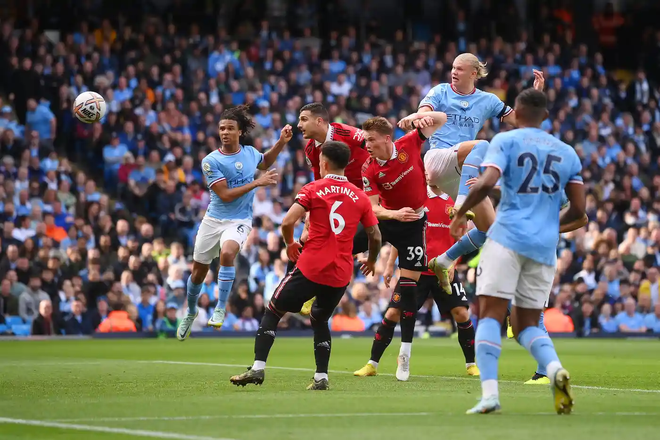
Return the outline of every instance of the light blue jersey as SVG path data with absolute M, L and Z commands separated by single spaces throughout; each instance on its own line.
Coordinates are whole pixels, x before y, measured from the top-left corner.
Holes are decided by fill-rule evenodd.
M 523 128 L 496 135 L 492 140 L 482 166 L 486 167 L 491 166 L 500 169 L 502 182 L 501 191 L 502 195 L 495 222 L 488 231 L 489 238 L 522 255 L 545 265 L 556 265 L 556 248 L 559 237 L 559 213 L 563 200 L 563 190 L 569 182 L 582 182 L 580 160 L 573 148 L 540 129 L 534 128 Z
M 451 84 L 443 83 L 432 88 L 421 102 L 418 108 L 429 107 L 435 111 L 440 111 L 447 114 L 447 123 L 439 130 L 434 133 L 429 140 L 431 148 L 450 148 L 462 142 L 474 140 L 487 119 L 495 117 L 502 118 L 511 113 L 512 109 L 504 103 L 494 94 L 475 89 L 472 93 L 465 95 L 456 91 Z
M 219 149 L 207 155 L 202 161 L 202 170 L 209 189 L 216 183 L 226 179 L 229 189 L 246 185 L 253 181 L 257 166 L 263 161 L 263 155 L 251 146 L 241 146 L 239 151 L 231 155 L 225 155 Z M 228 203 L 223 202 L 213 190 L 210 190 L 210 203 L 207 209 L 206 216 L 220 220 L 252 220 L 253 209 L 254 189 L 233 201 Z

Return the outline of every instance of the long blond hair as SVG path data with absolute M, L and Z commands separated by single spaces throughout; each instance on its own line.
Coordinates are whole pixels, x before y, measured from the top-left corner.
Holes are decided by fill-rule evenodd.
M 477 72 L 477 79 L 481 79 L 486 77 L 488 74 L 487 66 L 486 68 L 487 63 L 479 61 L 479 59 L 474 55 L 470 53 L 462 53 L 456 57 L 455 61 L 459 61 L 464 62 L 472 66 Z

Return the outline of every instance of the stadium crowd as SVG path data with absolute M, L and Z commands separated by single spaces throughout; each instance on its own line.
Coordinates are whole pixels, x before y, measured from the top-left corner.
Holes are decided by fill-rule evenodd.
M 333 120 L 357 126 L 373 115 L 387 116 L 393 123 L 413 111 L 433 85 L 447 80 L 453 58 L 465 50 L 488 62 L 491 74 L 478 85 L 512 105 L 519 91 L 531 85 L 533 68 L 544 70 L 551 116 L 542 127 L 575 148 L 584 162 L 589 226 L 562 237 L 558 249 L 558 271 L 545 323 L 550 332 L 660 332 L 659 263 L 660 259 L 660 89 L 641 68 L 630 75 L 613 70 L 598 48 L 575 42 L 563 18 L 552 19 L 539 36 L 517 31 L 515 39 L 482 38 L 473 43 L 467 31 L 451 41 L 437 35 L 428 41 L 409 42 L 400 30 L 389 43 L 372 36 L 362 40 L 353 26 L 332 31 L 329 43 L 318 38 L 311 27 L 275 29 L 266 20 L 243 32 L 240 43 L 223 28 L 202 36 L 197 26 L 184 27 L 155 20 L 121 24 L 109 19 L 82 21 L 76 31 L 62 35 L 57 43 L 47 38 L 36 19 L 19 29 L 10 21 L 2 21 L 0 46 L 4 95 L 0 100 L 0 213 L 2 220 L 0 267 L 0 329 L 6 333 L 79 335 L 96 331 L 174 331 L 185 307 L 185 290 L 195 233 L 210 198 L 199 166 L 203 156 L 218 148 L 217 119 L 224 108 L 249 103 L 257 128 L 246 142 L 263 151 L 274 145 L 284 124 L 297 125 L 298 110 L 308 102 L 324 102 Z M 298 190 L 313 178 L 304 158 L 302 136 L 297 132 L 276 163 L 282 180 L 277 187 L 257 190 L 254 203 L 255 225 L 238 259 L 236 282 L 222 331 L 255 331 L 268 301 L 285 273 L 287 257 L 277 228 Z M 384 246 L 376 277 L 356 276 L 333 321 L 332 330 L 364 330 L 378 324 L 392 294 L 381 279 L 389 249 Z M 86 90 L 98 91 L 106 100 L 109 114 L 98 124 L 84 125 L 73 118 L 71 108 L 74 97 Z M 192 330 L 203 331 L 217 293 L 214 269 L 208 275 L 200 297 L 200 314 Z M 474 292 L 476 256 L 464 260 L 456 271 L 470 293 Z M 497 120 L 488 120 L 478 138 L 489 139 L 506 127 Z M 284 329 L 309 326 L 307 318 L 291 315 L 280 323 Z M 439 322 L 443 317 L 431 306 L 424 322 Z M 660 32 L 650 36 L 660 50 Z M 467 19 L 459 13 L 458 28 Z

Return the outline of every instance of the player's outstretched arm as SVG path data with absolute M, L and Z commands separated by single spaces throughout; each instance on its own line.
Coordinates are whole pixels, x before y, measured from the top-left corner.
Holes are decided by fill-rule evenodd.
M 533 70 L 534 78 L 533 88 L 540 91 L 544 91 L 545 81 L 542 71 L 538 70 Z M 502 118 L 502 121 L 517 127 L 516 116 L 515 110 L 509 113 L 509 114 Z
M 292 127 L 287 124 L 282 130 L 279 139 L 274 146 L 267 151 L 264 155 L 262 162 L 259 164 L 258 169 L 262 170 L 266 170 L 270 168 L 273 164 L 278 156 L 281 152 L 285 145 L 291 140 L 292 136 Z
M 226 203 L 229 203 L 246 194 L 258 187 L 263 186 L 268 186 L 276 184 L 278 175 L 275 170 L 269 170 L 257 179 L 245 185 L 232 188 L 229 188 L 225 179 L 221 180 L 212 185 L 211 188 L 222 201 Z
M 395 220 L 403 222 L 408 222 L 417 220 L 421 217 L 411 208 L 407 207 L 396 211 L 387 209 L 381 206 L 379 202 L 380 198 L 378 194 L 369 196 L 374 214 L 378 220 Z
M 289 209 L 282 222 L 281 227 L 281 231 L 287 250 L 287 254 L 290 260 L 295 263 L 299 256 L 301 247 L 300 243 L 294 241 L 294 231 L 296 222 L 303 216 L 305 215 L 305 209 L 300 203 L 294 203 Z
M 588 220 L 586 217 L 586 199 L 584 189 L 584 185 L 580 182 L 569 182 L 566 186 L 566 195 L 570 203 L 568 207 L 560 213 L 560 232 L 565 232 L 576 229 L 585 225 Z M 579 224 L 580 225 L 572 229 L 568 229 L 569 225 L 574 226 Z
M 398 126 L 402 129 L 408 131 L 411 129 L 415 128 L 419 129 L 426 138 L 429 138 L 447 122 L 447 116 L 444 112 L 430 111 L 420 112 L 414 113 L 399 121 Z

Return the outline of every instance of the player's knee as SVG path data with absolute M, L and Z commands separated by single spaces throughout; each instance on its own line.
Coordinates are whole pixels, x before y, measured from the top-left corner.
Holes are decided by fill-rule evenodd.
M 391 321 L 395 322 L 399 322 L 401 317 L 401 313 L 399 309 L 393 308 L 389 308 L 386 312 L 385 314 L 385 318 Z
M 220 265 L 223 266 L 234 266 L 234 260 L 236 256 L 237 252 L 233 247 L 229 247 L 225 249 L 225 247 L 222 248 L 220 255 Z
M 469 313 L 467 308 L 465 307 L 456 307 L 451 310 L 451 314 L 453 318 L 456 323 L 463 323 L 469 321 Z

